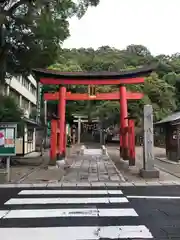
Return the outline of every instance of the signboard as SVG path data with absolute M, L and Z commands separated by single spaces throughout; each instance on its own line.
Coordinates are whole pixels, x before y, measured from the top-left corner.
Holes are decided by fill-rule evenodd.
M 81 120 L 81 122 L 88 122 L 88 120 Z M 73 122 L 79 122 L 79 120 L 73 120 Z
M 0 123 L 0 156 L 15 156 L 16 154 L 15 143 L 17 131 L 17 124 L 15 123 Z
M 41 104 L 43 100 L 42 88 L 42 84 L 40 83 L 38 83 L 37 94 L 37 122 L 41 121 L 40 120 L 41 110 Z

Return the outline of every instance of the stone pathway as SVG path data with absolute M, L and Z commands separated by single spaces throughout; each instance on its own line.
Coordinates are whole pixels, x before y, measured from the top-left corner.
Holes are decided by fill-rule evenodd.
M 158 184 L 173 184 L 180 183 L 180 179 L 176 172 L 176 174 L 172 174 L 172 172 L 168 171 L 167 166 L 165 166 L 165 163 L 163 163 L 155 159 L 155 166 L 160 172 L 160 178 L 158 179 L 144 179 L 139 176 L 139 171 L 143 166 L 143 151 L 142 147 L 136 147 L 136 166 L 130 166 L 128 165 L 128 161 L 121 161 L 119 155 L 119 151 L 117 147 L 118 146 L 109 146 L 108 148 L 107 146 L 108 153 L 118 169 L 120 170 L 126 182 L 135 183 L 135 185 L 148 184 L 152 184 L 152 182 Z M 164 150 L 160 149 L 154 148 L 155 156 L 159 154 L 162 154 Z M 178 167 L 176 165 L 172 164 L 171 168 L 175 169 L 176 167 L 176 171 L 178 171 Z
M 47 166 L 49 159 L 47 155 L 42 164 L 38 166 L 37 161 L 42 163 L 42 158 L 36 159 L 33 167 L 31 161 L 29 166 L 24 165 L 16 167 L 11 167 L 11 183 L 26 184 L 41 184 L 58 183 L 62 185 L 86 185 L 98 185 L 114 183 L 117 184 L 123 182 L 124 178 L 118 170 L 112 160 L 107 156 L 102 154 L 102 149 L 85 149 L 83 156 L 79 154 L 80 145 L 79 147 L 72 148 L 67 157 L 67 161 L 70 166 L 71 167 L 63 169 L 63 167 L 58 168 L 48 168 Z M 5 178 L 0 180 L 0 184 L 6 182 Z
M 85 149 L 84 155 L 82 156 L 76 156 L 72 165 L 68 171 L 67 170 L 66 174 L 63 179 L 63 182 L 74 182 L 72 183 L 87 182 L 89 183 L 94 182 L 119 182 L 123 180 L 123 179 L 120 173 L 117 169 L 114 164 L 108 156 L 102 155 L 101 154 L 101 149 Z

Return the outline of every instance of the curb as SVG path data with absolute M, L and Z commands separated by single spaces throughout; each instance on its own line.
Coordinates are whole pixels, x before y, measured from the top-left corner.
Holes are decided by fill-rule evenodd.
M 115 165 L 115 164 L 107 152 L 106 155 L 109 159 L 116 170 L 118 174 L 121 179 L 121 181 L 126 182 L 126 181 L 124 177 L 122 173 L 121 175 L 121 173 L 117 168 Z
M 66 187 L 74 187 L 72 188 L 79 187 L 85 187 L 89 188 L 94 187 L 135 187 L 146 186 L 144 187 L 153 186 L 180 186 L 180 181 L 167 181 L 151 182 L 147 182 L 149 181 L 145 182 L 102 182 L 94 182 L 90 183 L 84 182 L 75 183 L 67 182 L 66 183 L 60 182 L 39 183 L 33 184 L 0 184 L 0 189 L 3 188 L 43 188 Z
M 176 165 L 180 165 L 180 160 L 179 162 L 175 162 L 168 160 L 167 160 L 157 157 L 154 158 L 164 163 Z

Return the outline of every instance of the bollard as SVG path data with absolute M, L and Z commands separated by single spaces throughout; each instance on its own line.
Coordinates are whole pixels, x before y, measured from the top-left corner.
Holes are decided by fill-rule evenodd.
M 80 149 L 80 155 L 84 155 L 85 146 L 83 144 Z
M 102 155 L 107 155 L 107 149 L 103 144 L 101 148 L 102 150 Z

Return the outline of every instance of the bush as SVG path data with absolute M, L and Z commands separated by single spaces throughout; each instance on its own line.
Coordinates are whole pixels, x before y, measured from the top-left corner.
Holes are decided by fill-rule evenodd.
M 23 112 L 22 108 L 21 110 L 20 108 L 13 97 L 0 94 L 0 122 L 14 122 L 18 124 L 18 134 L 22 136 L 24 123 L 23 125 L 23 119 L 22 119 L 24 115 Z

